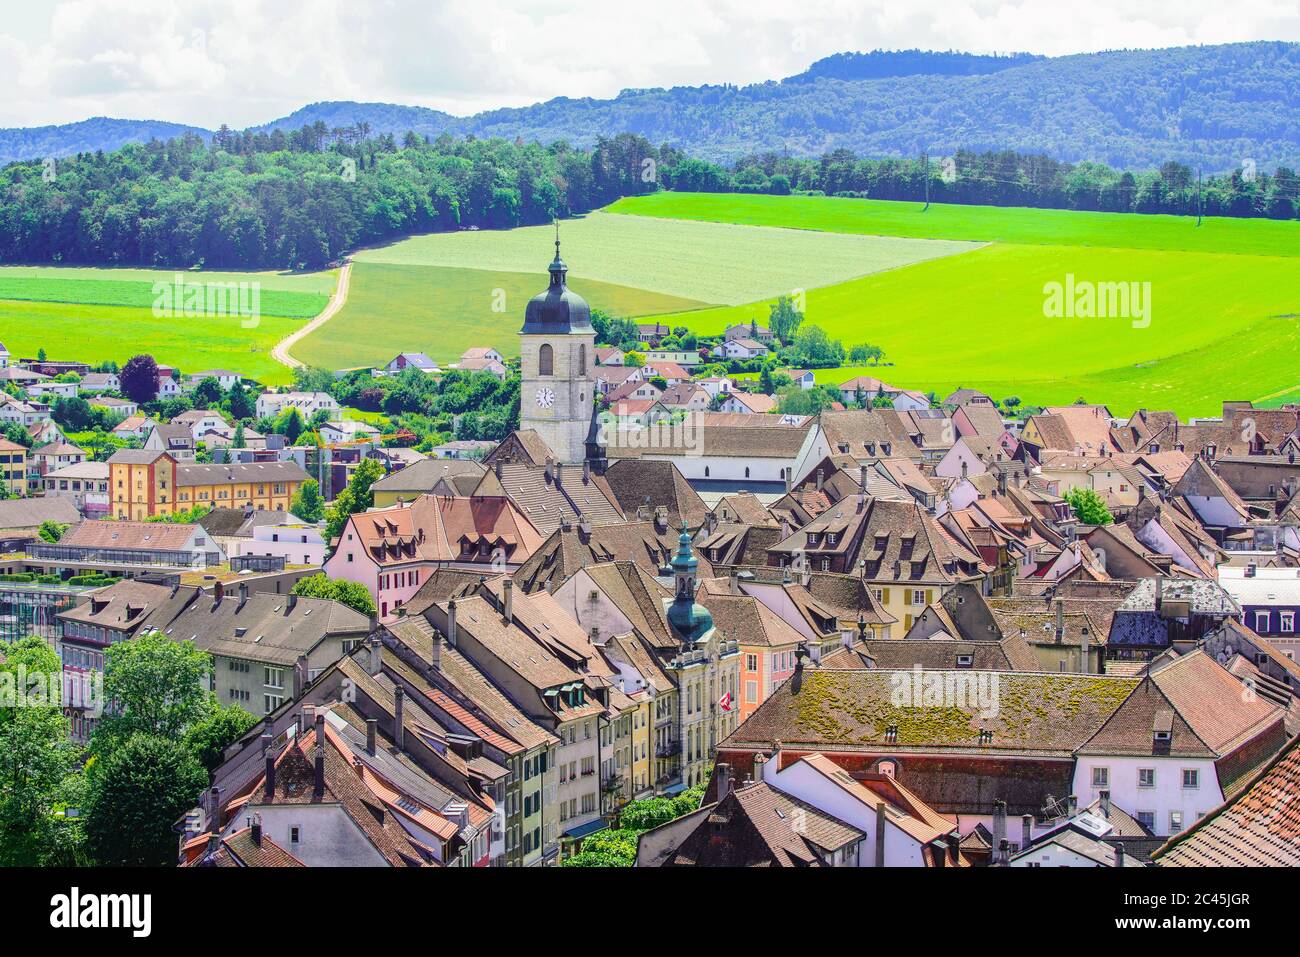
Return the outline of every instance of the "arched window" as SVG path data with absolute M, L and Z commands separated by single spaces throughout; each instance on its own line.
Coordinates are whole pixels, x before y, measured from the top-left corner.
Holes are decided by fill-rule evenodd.
M 745 478 L 749 478 L 750 476 L 750 468 L 746 466 L 745 471 Z
M 581 344 L 579 348 L 578 363 L 578 373 L 581 375 L 585 375 L 587 370 L 587 354 L 585 344 Z
M 554 374 L 554 355 L 552 346 L 548 344 L 544 344 L 540 347 L 539 354 L 539 375 L 549 376 Z

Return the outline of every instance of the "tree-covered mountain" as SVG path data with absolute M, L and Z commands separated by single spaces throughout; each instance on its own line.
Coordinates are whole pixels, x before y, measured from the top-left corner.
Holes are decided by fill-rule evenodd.
M 0 165 L 17 160 L 59 158 L 83 152 L 110 151 L 130 143 L 146 142 L 151 139 L 168 139 L 190 133 L 206 137 L 211 134 L 200 128 L 162 121 L 126 120 L 97 117 L 75 123 L 27 128 L 0 129 Z
M 339 102 L 316 103 L 256 129 L 288 131 L 323 123 L 327 129 L 365 127 L 369 133 L 402 137 L 408 130 L 433 139 L 443 133 L 592 146 L 598 138 L 628 132 L 719 162 L 770 150 L 797 156 L 818 156 L 838 148 L 878 157 L 945 156 L 961 150 L 1041 154 L 1066 162 L 1093 161 L 1124 169 L 1150 169 L 1172 160 L 1209 172 L 1232 170 L 1250 158 L 1263 170 L 1279 165 L 1300 166 L 1300 43 L 1255 42 L 1212 46 L 1116 51 L 1051 58 L 987 57 L 916 51 L 839 55 L 821 60 L 799 76 L 742 87 L 732 85 L 626 90 L 611 100 L 559 98 L 524 108 L 500 109 L 462 118 L 419 107 Z M 72 130 L 61 145 L 55 127 L 44 133 L 34 130 L 0 131 L 0 160 L 29 159 L 121 145 L 120 130 L 105 129 L 102 143 L 84 130 Z
M 913 49 L 898 51 L 877 50 L 866 53 L 838 53 L 816 61 L 805 72 L 785 79 L 785 83 L 804 83 L 823 78 L 846 80 L 860 80 L 919 75 L 938 75 L 959 76 L 991 73 L 1043 59 L 1038 55 L 1023 53 L 1000 55 L 982 55 L 957 52 L 941 52 Z

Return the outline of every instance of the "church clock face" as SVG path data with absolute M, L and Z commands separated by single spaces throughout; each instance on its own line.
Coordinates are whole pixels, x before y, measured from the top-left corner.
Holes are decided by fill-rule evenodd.
M 539 408 L 548 409 L 553 406 L 555 399 L 555 395 L 552 389 L 545 387 L 537 389 L 535 400 Z

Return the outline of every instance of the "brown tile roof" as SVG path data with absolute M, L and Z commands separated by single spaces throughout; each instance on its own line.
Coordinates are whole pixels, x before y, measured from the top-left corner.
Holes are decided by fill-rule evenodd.
M 763 783 L 738 788 L 717 804 L 681 842 L 662 866 L 763 867 L 825 867 L 821 854 L 865 837 L 860 831 L 807 804 Z
M 669 525 L 677 528 L 684 519 L 691 529 L 699 528 L 704 522 L 708 509 L 704 502 L 686 480 L 674 463 L 667 461 L 648 461 L 617 460 L 609 466 L 603 477 L 617 504 L 628 517 L 635 517 L 639 509 L 648 507 L 650 511 L 645 517 L 652 517 L 654 510 L 661 507 L 666 508 Z
M 193 524 L 138 522 L 107 520 L 88 520 L 75 525 L 66 532 L 59 544 L 66 546 L 123 549 L 182 550 L 186 548 L 195 532 L 204 532 L 200 526 Z
M 669 561 L 676 550 L 679 532 L 666 523 L 658 525 L 649 521 L 631 521 L 616 525 L 598 526 L 585 530 L 577 526 L 555 531 L 514 574 L 515 580 L 530 592 L 551 584 L 559 587 L 579 569 L 600 562 L 634 562 L 647 572 L 654 574 Z M 712 565 L 705 557 L 697 554 L 700 576 L 713 575 Z
M 462 459 L 438 459 L 426 458 L 406 466 L 374 483 L 372 487 L 374 492 L 407 493 L 414 495 L 432 492 L 439 481 L 446 480 L 450 482 L 461 476 L 468 475 L 476 482 L 485 473 L 485 468 L 478 462 Z
M 208 844 L 191 860 L 181 866 L 190 867 L 302 867 L 306 866 L 289 852 L 274 842 L 269 835 L 263 834 L 255 840 L 253 827 L 247 827 L 221 838 L 219 846 L 214 853 Z M 202 835 L 192 843 L 209 842 L 209 835 Z
M 1295 739 L 1245 785 L 1239 794 L 1168 841 L 1152 854 L 1153 862 L 1162 867 L 1291 867 L 1300 866 L 1300 803 L 1294 799 L 1300 791 L 1300 739 Z
M 543 536 L 511 500 L 503 497 L 458 497 L 422 495 L 407 504 L 351 515 L 339 546 L 344 547 L 348 534 L 354 534 L 371 559 L 381 566 L 418 561 L 483 561 L 498 548 L 503 549 L 507 561 L 517 563 L 531 555 L 543 542 Z

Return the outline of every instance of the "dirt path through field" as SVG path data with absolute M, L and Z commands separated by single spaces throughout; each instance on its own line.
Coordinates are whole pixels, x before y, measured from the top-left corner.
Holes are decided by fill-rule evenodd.
M 291 356 L 288 351 L 299 341 L 333 318 L 346 302 L 352 264 L 350 261 L 341 267 L 335 292 L 326 306 L 317 316 L 297 330 L 277 343 L 272 350 L 272 357 L 278 362 L 292 369 L 302 367 L 303 363 Z

